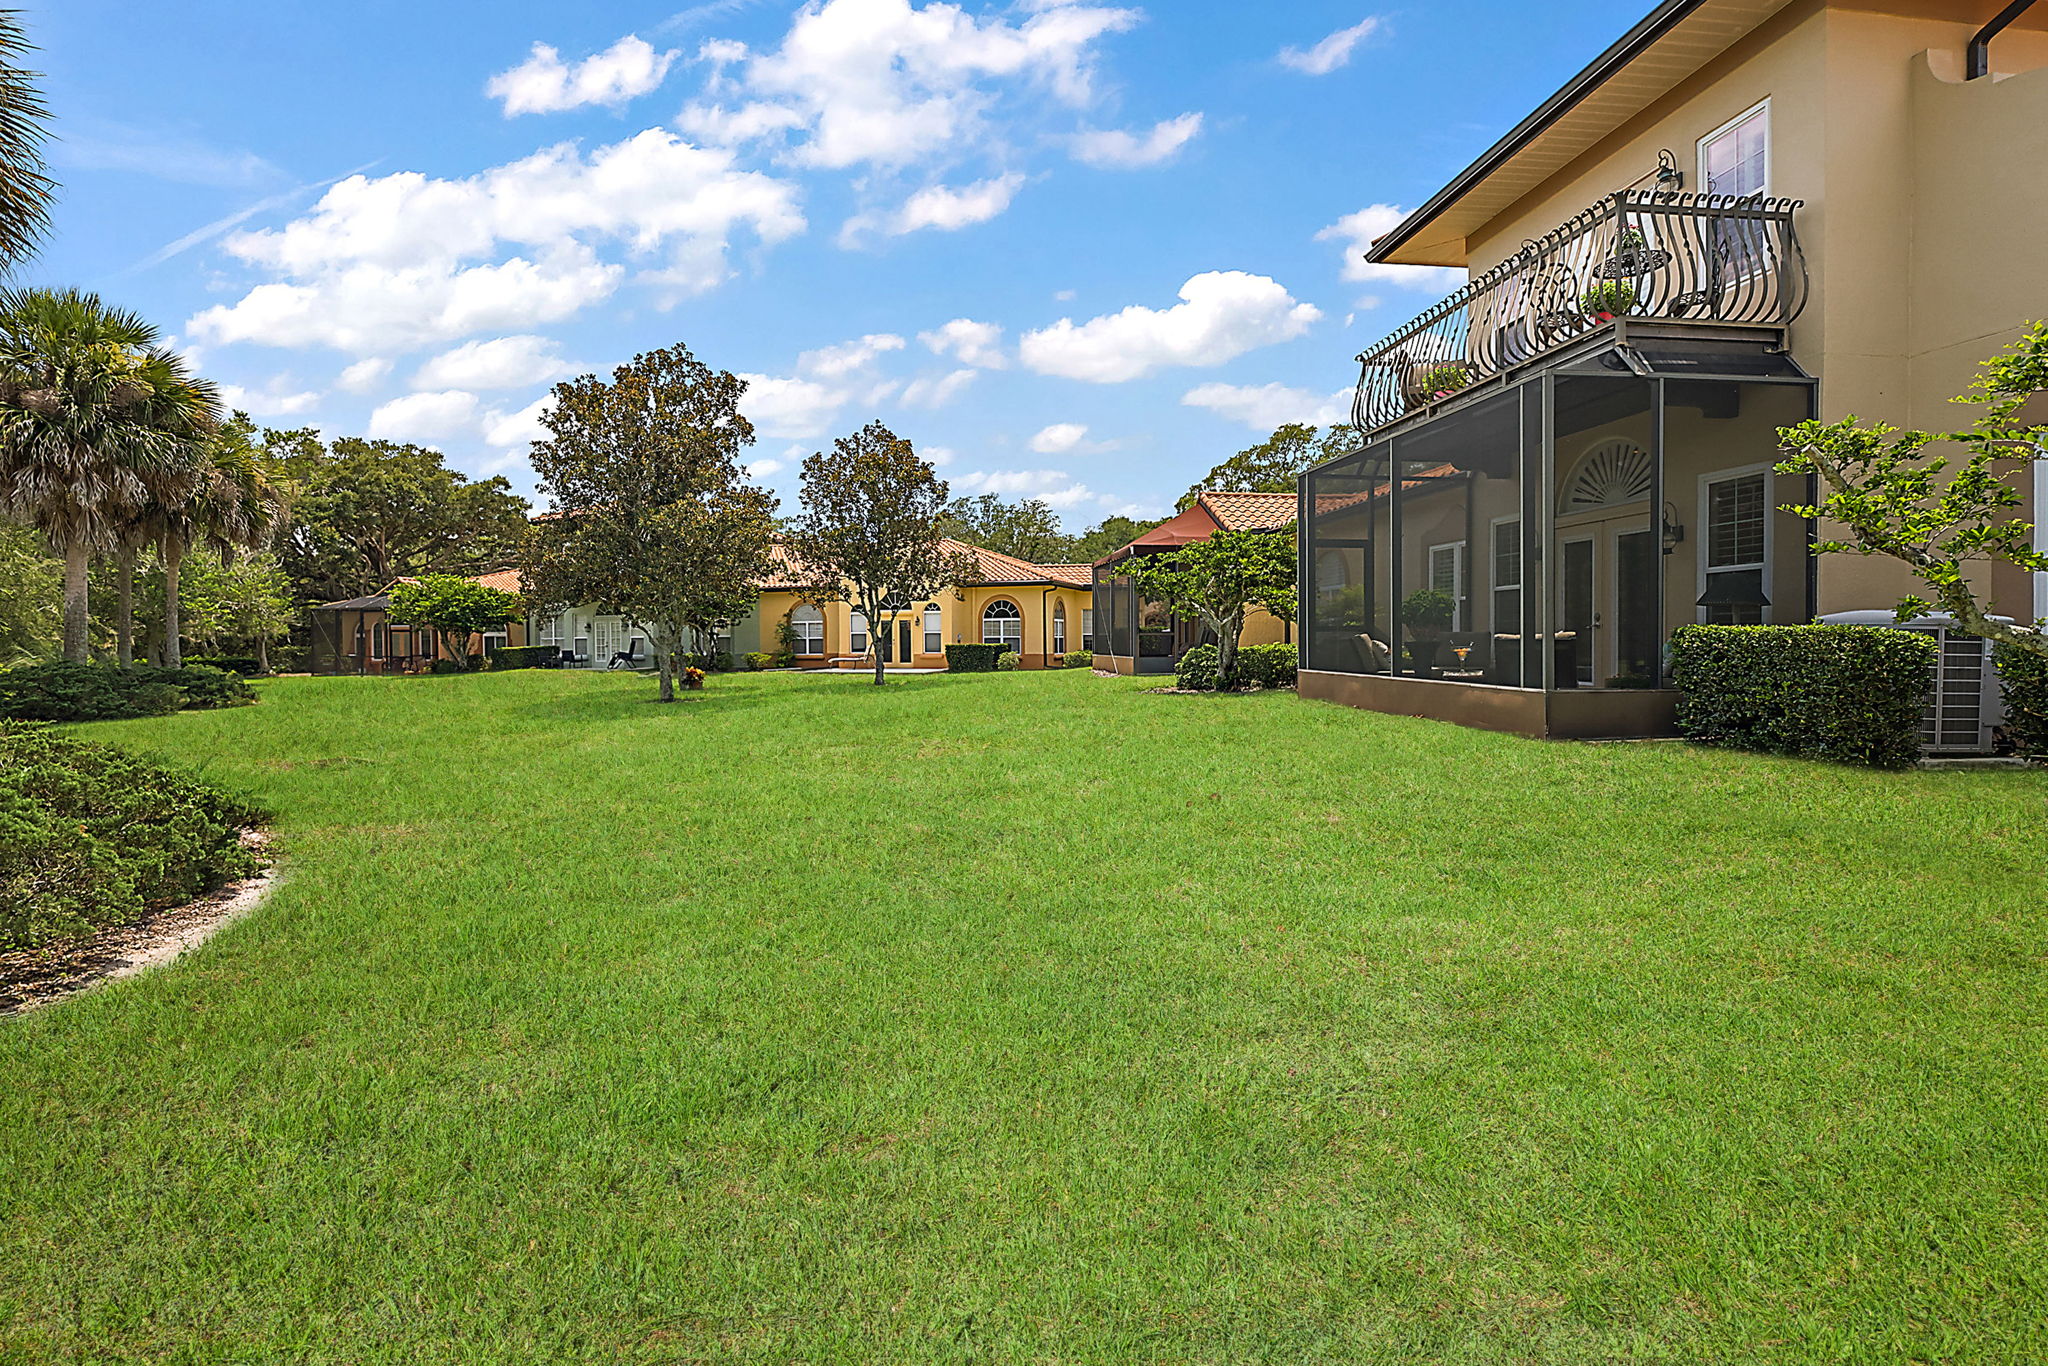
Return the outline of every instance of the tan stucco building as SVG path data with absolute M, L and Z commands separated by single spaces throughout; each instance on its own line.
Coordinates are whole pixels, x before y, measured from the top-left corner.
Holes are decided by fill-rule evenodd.
M 1903 566 L 1875 557 L 1809 555 L 1814 528 L 1778 508 L 1809 499 L 1804 479 L 1773 474 L 1777 429 L 1812 413 L 1935 428 L 1967 425 L 1970 415 L 1946 402 L 2048 302 L 2048 3 L 1973 44 L 2003 0 L 1667 0 L 1370 250 L 1376 263 L 1466 267 L 1472 283 L 1361 356 L 1360 452 L 1313 470 L 1302 482 L 1304 694 L 1545 734 L 1633 734 L 1669 725 L 1662 643 L 1685 621 L 1798 622 L 1838 611 L 1888 607 L 1914 587 Z M 1402 605 L 1420 587 L 1455 596 L 1458 620 L 1414 662 Z M 2015 570 L 1984 577 L 1996 610 L 2021 618 L 2048 614 L 2048 585 Z M 2048 463 L 2011 468 L 2032 513 L 2048 502 Z

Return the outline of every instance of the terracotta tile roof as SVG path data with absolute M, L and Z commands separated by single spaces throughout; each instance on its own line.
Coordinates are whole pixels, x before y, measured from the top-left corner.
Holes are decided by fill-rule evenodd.
M 506 592 L 518 594 L 523 592 L 523 579 L 520 571 L 516 568 L 507 568 L 471 576 L 474 581 L 484 586 Z
M 1093 580 L 1093 566 L 1089 564 L 1042 564 L 1037 567 L 1044 572 L 1048 578 L 1071 586 L 1082 587 L 1091 587 Z
M 1275 530 L 1292 526 L 1296 518 L 1297 498 L 1293 492 L 1272 493 L 1239 491 L 1203 491 L 1197 499 L 1224 531 Z

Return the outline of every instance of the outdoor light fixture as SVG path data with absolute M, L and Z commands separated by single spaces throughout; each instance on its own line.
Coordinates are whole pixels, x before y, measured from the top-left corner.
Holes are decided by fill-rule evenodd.
M 1681 188 L 1683 183 L 1683 173 L 1679 168 L 1674 154 L 1668 149 L 1660 149 L 1657 159 L 1658 165 L 1655 174 L 1659 190 L 1675 191 Z
M 1677 545 L 1684 541 L 1684 526 L 1677 522 L 1675 505 L 1667 501 L 1663 506 L 1661 517 L 1661 531 L 1662 553 L 1667 556 L 1673 554 Z

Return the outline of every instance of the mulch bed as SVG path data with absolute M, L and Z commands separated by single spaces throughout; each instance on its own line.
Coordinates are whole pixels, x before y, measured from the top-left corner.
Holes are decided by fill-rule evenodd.
M 126 977 L 171 960 L 256 905 L 275 878 L 274 870 L 267 870 L 247 879 L 230 883 L 189 903 L 149 913 L 137 920 L 31 949 L 0 954 L 0 1015 L 18 1014 L 69 996 L 105 980 Z M 262 846 L 263 836 L 252 832 L 244 835 L 246 842 Z

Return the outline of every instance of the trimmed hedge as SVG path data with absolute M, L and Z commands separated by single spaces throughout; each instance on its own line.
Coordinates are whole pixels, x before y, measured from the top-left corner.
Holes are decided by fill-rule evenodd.
M 1998 642 L 1993 650 L 2007 716 L 2004 731 L 2017 753 L 2036 758 L 2048 758 L 2048 657 Z
M 997 656 L 996 669 L 1004 672 L 1017 670 L 1021 663 L 1021 656 L 1013 651 L 1005 651 Z
M 239 830 L 262 819 L 258 809 L 180 773 L 109 746 L 59 737 L 42 726 L 0 721 L 0 951 L 27 948 L 136 918 L 148 910 L 180 903 L 260 867 L 261 860 L 240 843 Z
M 1000 644 L 956 643 L 945 645 L 945 652 L 949 671 L 962 673 L 998 671 L 998 658 L 1006 651 Z
M 1220 653 L 1216 645 L 1202 644 L 1189 649 L 1175 665 L 1177 684 L 1182 689 L 1201 691 L 1216 691 L 1220 685 L 1219 669 Z
M 1288 688 L 1296 685 L 1299 665 L 1298 647 L 1290 643 L 1274 643 L 1265 645 L 1240 647 L 1236 659 L 1236 681 L 1239 686 L 1257 685 L 1267 688 Z
M 185 707 L 207 709 L 250 704 L 257 700 L 257 693 L 238 675 L 198 664 L 176 670 L 53 661 L 0 672 L 0 719 L 71 722 L 118 719 L 169 714 Z
M 1681 732 L 1702 743 L 1887 768 L 1912 767 L 1921 757 L 1919 730 L 1937 650 L 1929 635 L 1879 627 L 1844 625 L 1776 626 L 1687 626 L 1672 633 L 1672 682 L 1682 692 L 1677 717 Z
M 553 645 L 502 646 L 489 654 L 491 670 L 504 670 L 543 667 L 553 664 L 560 658 L 560 647 Z
M 1063 667 L 1074 668 L 1092 668 L 1094 663 L 1094 655 L 1092 651 L 1084 650 L 1068 651 L 1060 657 Z

